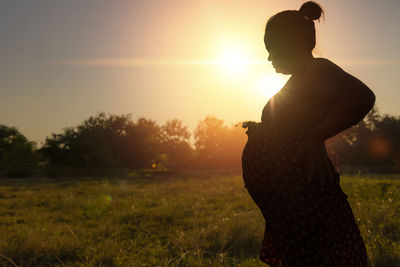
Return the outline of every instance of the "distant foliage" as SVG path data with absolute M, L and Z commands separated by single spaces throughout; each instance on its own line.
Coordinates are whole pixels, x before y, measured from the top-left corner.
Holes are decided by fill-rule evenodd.
M 200 121 L 196 128 L 194 133 L 195 139 L 195 144 L 197 155 L 197 166 L 205 168 L 241 168 L 241 153 L 244 147 L 247 137 L 243 129 L 232 126 L 230 128 L 224 124 L 223 120 L 211 116 L 207 116 L 204 120 Z
M 47 138 L 45 144 L 40 150 L 49 161 L 49 165 L 51 169 L 76 168 L 92 171 L 96 170 L 101 171 L 114 168 L 129 168 L 133 169 L 142 168 L 169 169 L 202 168 L 234 168 L 239 169 L 241 165 L 241 152 L 247 139 L 243 129 L 225 126 L 223 120 L 208 116 L 200 122 L 195 131 L 195 149 L 190 144 L 191 135 L 180 119 L 173 119 L 160 126 L 154 121 L 143 118 L 139 118 L 136 122 L 131 121 L 130 115 L 108 115 L 100 112 L 97 116 L 91 117 L 76 127 L 65 128 L 62 134 L 54 134 Z
M 186 126 L 184 126 L 181 120 L 177 119 L 173 119 L 166 122 L 161 128 L 161 145 L 160 149 L 161 153 L 160 158 L 155 164 L 167 168 L 186 168 L 194 166 L 194 152 L 192 148 L 189 143 L 191 135 Z
M 46 141 L 40 151 L 49 159 L 51 166 L 64 166 L 91 169 L 119 168 L 123 167 L 138 168 L 150 167 L 152 160 L 158 155 L 161 142 L 161 129 L 155 122 L 144 118 L 139 118 L 136 123 L 132 122 L 130 115 L 110 115 L 108 116 L 104 113 L 99 113 L 96 117 L 91 117 L 76 127 L 66 128 L 62 134 L 52 134 Z
M 79 170 L 77 174 L 104 174 L 107 170 L 122 169 L 219 169 L 241 169 L 241 154 L 247 140 L 247 136 L 244 129 L 225 124 L 223 120 L 212 116 L 207 116 L 198 122 L 193 134 L 193 146 L 190 141 L 192 136 L 182 121 L 176 118 L 159 125 L 155 121 L 141 117 L 134 122 L 129 115 L 108 115 L 104 113 L 100 113 L 95 116 L 90 117 L 77 126 L 65 128 L 63 132 L 46 137 L 45 144 L 37 151 L 34 143 L 29 141 L 14 128 L 0 125 L 0 174 L 12 176 L 22 176 L 44 163 L 50 176 L 59 172 L 69 175 L 64 170 Z M 331 138 L 326 142 L 329 153 L 335 164 L 341 172 L 398 172 L 400 168 L 400 116 L 380 115 L 375 107 L 365 118 L 356 125 Z
M 377 108 L 373 108 L 369 114 L 359 123 L 327 141 L 328 148 L 331 154 L 337 162 L 337 165 L 344 170 L 356 170 L 364 172 L 396 172 L 400 170 L 400 116 L 393 116 L 387 115 L 381 116 L 378 112 Z
M 39 162 L 40 158 L 38 154 L 35 150 L 35 143 L 28 141 L 26 137 L 19 132 L 15 127 L 10 127 L 0 124 L 0 174 L 13 177 L 28 176 L 36 167 Z

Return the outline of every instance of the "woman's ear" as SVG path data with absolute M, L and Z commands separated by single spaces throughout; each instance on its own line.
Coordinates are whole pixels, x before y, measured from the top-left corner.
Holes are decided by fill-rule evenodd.
M 305 51 L 308 47 L 308 44 L 306 39 L 303 34 L 297 33 L 296 36 L 296 44 L 299 50 Z

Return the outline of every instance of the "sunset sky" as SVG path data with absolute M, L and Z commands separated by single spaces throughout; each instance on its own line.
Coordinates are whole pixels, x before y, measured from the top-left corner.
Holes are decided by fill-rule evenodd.
M 52 0 L 22 1 L 0 1 L 0 33 L 1 37 L 0 62 L 0 124 L 17 127 L 23 134 L 40 145 L 52 133 L 60 133 L 64 127 L 76 126 L 87 118 L 100 112 L 119 114 L 131 113 L 134 120 L 142 116 L 154 120 L 160 125 L 169 119 L 178 118 L 192 131 L 199 121 L 207 115 L 213 115 L 229 124 L 245 120 L 260 121 L 262 109 L 270 97 L 290 77 L 276 74 L 267 60 L 268 55 L 263 42 L 265 24 L 269 17 L 284 9 L 298 9 L 304 1 L 286 0 L 197 0 L 138 0 L 134 1 L 80 0 L 56 1 Z M 397 50 L 400 46 L 399 17 L 400 1 L 396 0 L 377 1 L 373 0 L 317 0 L 325 12 L 325 19 L 317 24 L 317 45 L 314 56 L 328 58 L 364 82 L 376 93 L 379 112 L 400 116 L 400 54 Z

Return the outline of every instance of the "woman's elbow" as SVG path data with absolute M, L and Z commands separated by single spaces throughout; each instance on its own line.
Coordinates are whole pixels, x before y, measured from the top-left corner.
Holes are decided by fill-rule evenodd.
M 374 93 L 366 86 L 364 87 L 357 87 L 362 90 L 354 90 L 354 92 L 358 92 L 359 93 L 355 93 L 350 97 L 349 97 L 348 101 L 349 105 L 351 103 L 352 108 L 351 124 L 354 125 L 358 124 L 370 111 L 373 107 L 375 103 L 376 98 Z
M 359 99 L 359 117 L 361 117 L 357 119 L 361 120 L 368 114 L 373 107 L 375 103 L 376 99 L 376 97 L 372 90 L 367 87 L 365 88 L 364 88 L 362 96 Z
M 366 110 L 366 114 L 367 113 L 371 110 L 375 103 L 376 99 L 376 97 L 372 90 L 367 87 L 365 91 L 366 91 L 364 99 L 364 106 Z

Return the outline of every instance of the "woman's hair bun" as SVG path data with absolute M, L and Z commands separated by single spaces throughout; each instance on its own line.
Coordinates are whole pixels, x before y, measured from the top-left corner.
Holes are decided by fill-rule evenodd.
M 323 13 L 323 11 L 321 7 L 316 3 L 312 1 L 307 1 L 309 2 L 306 2 L 300 7 L 299 12 L 305 17 L 311 20 L 318 20 L 321 16 Z

